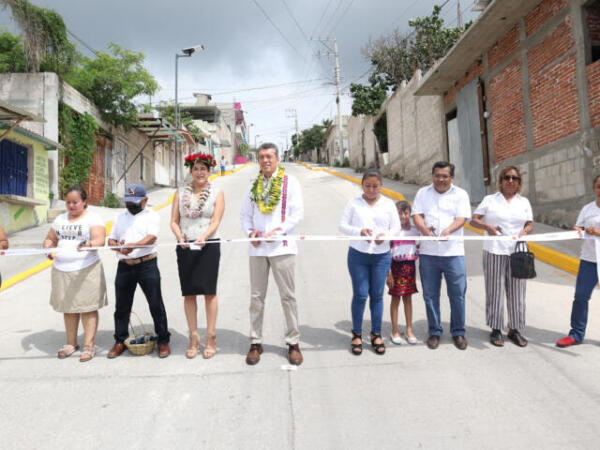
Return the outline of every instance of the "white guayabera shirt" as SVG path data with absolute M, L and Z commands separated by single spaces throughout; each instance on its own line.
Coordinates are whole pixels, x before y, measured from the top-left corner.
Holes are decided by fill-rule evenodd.
M 275 230 L 278 235 L 290 235 L 294 233 L 294 229 L 303 219 L 304 211 L 302 193 L 300 185 L 296 178 L 289 174 L 285 173 L 288 178 L 287 185 L 287 195 L 285 199 L 283 191 L 279 202 L 271 213 L 267 214 L 261 213 L 258 206 L 251 198 L 252 182 L 246 191 L 243 201 L 240 216 L 243 231 L 248 236 L 255 231 L 261 231 L 265 234 Z M 298 253 L 296 241 L 275 241 L 271 243 L 263 242 L 257 247 L 249 243 L 249 256 L 275 256 Z M 282 207 L 285 202 L 285 218 L 282 222 Z M 277 167 L 273 173 L 277 174 Z

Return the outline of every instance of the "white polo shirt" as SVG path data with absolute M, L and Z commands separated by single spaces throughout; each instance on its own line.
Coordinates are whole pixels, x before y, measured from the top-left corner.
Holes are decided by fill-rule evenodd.
M 595 200 L 585 205 L 580 212 L 577 220 L 575 226 L 586 228 L 592 226 L 600 229 L 600 208 L 597 206 Z M 580 259 L 590 262 L 597 263 L 595 242 L 597 238 L 592 238 L 590 239 L 585 239 L 582 245 Z
M 527 221 L 533 221 L 532 209 L 528 199 L 517 194 L 508 202 L 501 192 L 486 196 L 472 214 L 483 215 L 484 223 L 500 227 L 502 235 L 513 236 L 518 236 Z M 509 255 L 514 252 L 516 242 L 507 241 L 485 240 L 483 246 L 484 250 L 497 255 Z M 484 234 L 488 235 L 487 230 Z
M 412 209 L 412 215 L 423 214 L 426 227 L 435 227 L 434 234 L 438 235 L 458 218 L 471 219 L 471 209 L 469 197 L 466 191 L 452 184 L 446 192 L 440 193 L 436 191 L 434 185 L 430 185 L 422 188 L 417 192 Z M 464 242 L 460 240 L 452 240 L 448 241 L 422 241 L 420 247 L 420 254 L 436 256 L 464 256 Z M 449 235 L 453 236 L 463 236 L 463 226 Z
M 382 233 L 388 236 L 394 236 L 399 234 L 400 230 L 400 223 L 397 209 L 393 201 L 385 197 L 381 196 L 377 202 L 372 206 L 367 203 L 361 195 L 352 199 L 348 202 L 344 211 L 339 225 L 339 229 L 342 233 L 353 236 L 360 236 L 363 228 L 371 229 L 373 237 Z M 374 254 L 381 254 L 390 251 L 390 241 L 383 241 L 380 245 L 376 244 L 374 240 L 370 242 L 361 240 L 354 240 L 350 242 L 350 247 L 363 253 Z
M 119 243 L 122 239 L 125 243 L 131 243 L 138 242 L 149 235 L 158 237 L 160 230 L 160 216 L 153 210 L 145 207 L 140 213 L 133 215 L 127 210 L 116 215 L 109 237 Z M 135 249 L 127 255 L 117 253 L 118 259 L 133 259 L 142 257 L 156 252 L 156 246 L 148 247 Z

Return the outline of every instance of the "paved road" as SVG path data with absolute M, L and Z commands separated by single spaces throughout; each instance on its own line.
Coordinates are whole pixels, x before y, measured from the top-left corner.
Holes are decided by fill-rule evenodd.
M 125 355 L 113 361 L 104 358 L 112 343 L 113 290 L 109 293 L 110 306 L 100 311 L 99 357 L 82 365 L 76 356 L 60 362 L 54 355 L 64 340 L 62 317 L 48 306 L 50 271 L 45 271 L 0 294 L 0 427 L 2 448 L 278 448 L 293 449 L 440 448 L 597 448 L 600 431 L 596 424 L 600 406 L 600 326 L 598 302 L 591 303 L 587 344 L 563 351 L 553 345 L 567 330 L 575 277 L 538 263 L 538 278 L 528 284 L 528 327 L 525 333 L 531 343 L 525 350 L 508 343 L 501 349 L 490 346 L 484 319 L 484 299 L 480 244 L 468 242 L 467 336 L 471 346 L 464 352 L 455 349 L 448 334 L 449 309 L 445 297 L 442 302 L 445 332 L 439 349 L 431 352 L 424 345 L 391 347 L 383 358 L 367 348 L 360 358 L 349 353 L 351 283 L 345 266 L 346 243 L 302 242 L 296 272 L 305 363 L 295 372 L 281 369 L 287 362 L 283 345 L 283 320 L 274 282 L 270 290 L 265 321 L 266 350 L 259 365 L 249 368 L 243 360 L 247 349 L 249 278 L 245 245 L 223 245 L 219 285 L 218 354 L 213 360 L 186 360 L 187 335 L 173 249 L 160 249 L 159 264 L 172 338 L 173 355 L 166 359 Z M 289 164 L 289 171 L 299 178 L 304 188 L 306 217 L 300 228 L 301 233 L 334 234 L 345 202 L 360 191 L 358 186 L 330 175 Z M 239 214 L 242 193 L 257 170 L 252 166 L 215 182 L 225 189 L 227 206 L 222 229 L 225 236 L 240 237 Z M 426 320 L 421 296 L 415 298 L 415 327 L 418 338 L 426 339 Z M 149 329 L 151 322 L 144 298 L 137 296 L 133 306 Z M 162 209 L 161 242 L 172 240 L 168 225 L 169 208 Z M 114 255 L 102 256 L 110 285 L 116 270 Z M 384 333 L 389 336 L 390 324 L 386 305 Z M 365 331 L 370 327 L 367 313 Z

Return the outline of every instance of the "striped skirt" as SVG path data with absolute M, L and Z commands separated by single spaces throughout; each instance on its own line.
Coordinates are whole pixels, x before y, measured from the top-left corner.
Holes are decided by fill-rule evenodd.
M 506 293 L 508 317 L 508 328 L 511 329 L 523 330 L 525 326 L 525 317 L 526 309 L 525 305 L 526 283 L 526 279 L 512 278 L 510 268 L 510 255 L 497 255 L 483 250 L 483 266 L 486 294 L 486 323 L 493 329 L 503 330 L 504 326 L 504 298 Z

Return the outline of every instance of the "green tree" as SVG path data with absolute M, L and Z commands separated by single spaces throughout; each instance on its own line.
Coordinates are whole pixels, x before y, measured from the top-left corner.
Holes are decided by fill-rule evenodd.
M 49 71 L 55 72 L 60 74 L 70 72 L 79 56 L 75 47 L 68 39 L 65 25 L 61 16 L 53 10 L 38 7 L 32 4 L 27 0 L 0 0 L 0 4 L 11 9 L 12 15 L 24 34 L 23 52 L 25 60 L 25 70 L 30 72 Z
M 362 114 L 372 115 L 376 115 L 386 98 L 387 89 L 382 79 L 374 74 L 372 74 L 369 79 L 370 85 L 354 84 L 353 82 L 350 86 L 350 93 L 353 98 L 352 109 L 352 115 L 355 116 Z
M 133 99 L 140 95 L 153 95 L 158 89 L 158 85 L 154 78 L 142 65 L 144 54 L 125 49 L 114 43 L 109 43 L 110 53 L 99 51 L 94 59 L 82 57 L 80 66 L 65 78 L 67 82 L 93 102 L 100 110 L 103 120 L 110 122 L 117 126 L 122 126 L 126 129 L 130 129 L 137 121 L 137 109 Z
M 436 61 L 444 56 L 452 47 L 472 22 L 468 22 L 463 28 L 453 27 L 444 27 L 444 19 L 440 17 L 441 7 L 435 4 L 431 15 L 411 20 L 407 22 L 412 30 L 408 35 L 404 35 L 397 29 L 390 33 L 368 43 L 363 52 L 374 67 L 374 74 L 380 77 L 386 88 L 395 90 L 402 82 L 410 80 L 417 69 L 427 71 Z
M 26 64 L 23 47 L 22 39 L 18 36 L 16 36 L 7 31 L 0 32 L 0 73 L 19 72 L 24 72 L 26 69 Z

